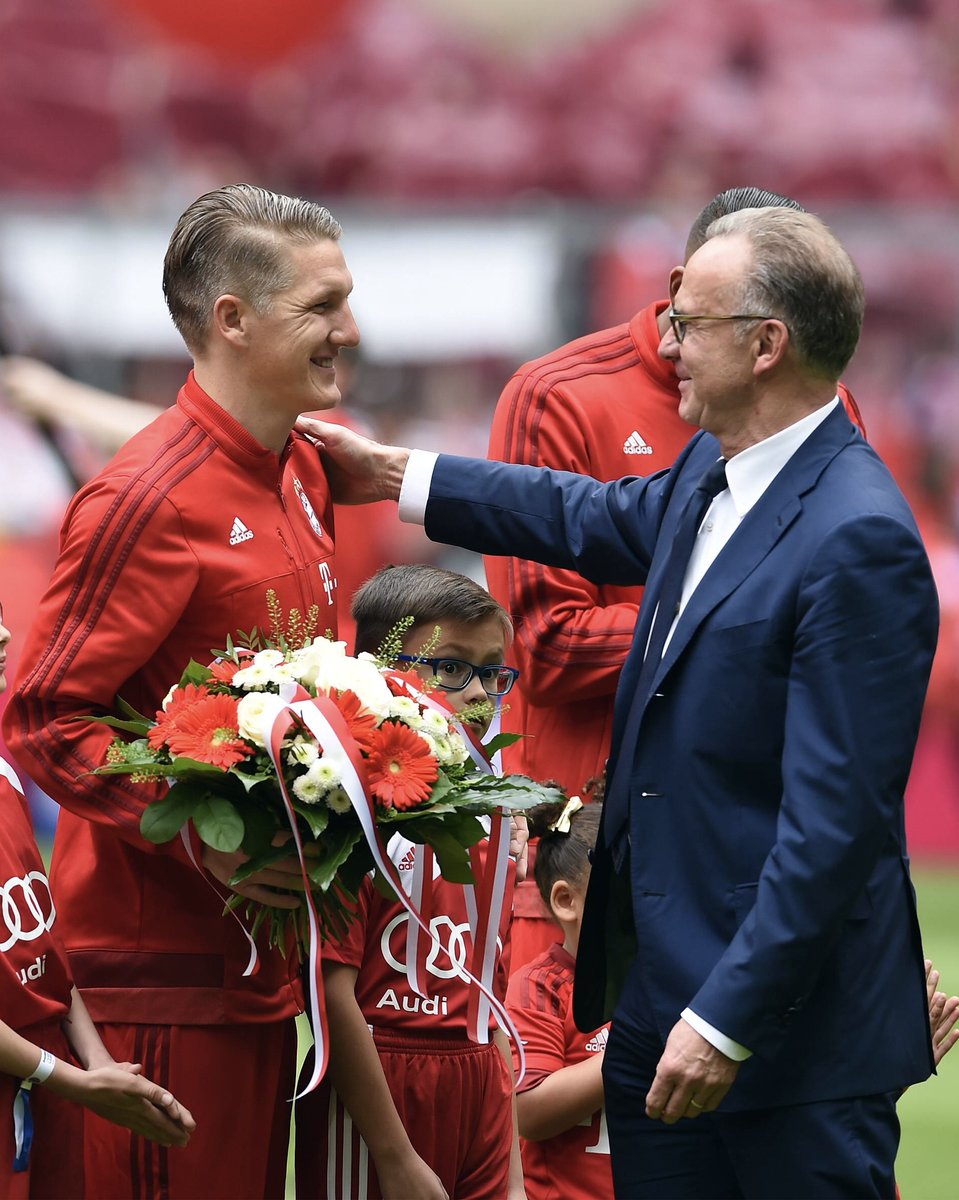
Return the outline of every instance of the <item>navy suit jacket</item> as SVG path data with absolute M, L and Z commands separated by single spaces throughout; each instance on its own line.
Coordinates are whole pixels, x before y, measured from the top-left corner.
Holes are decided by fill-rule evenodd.
M 923 1079 L 933 1070 L 921 945 L 905 843 L 903 800 L 937 635 L 938 599 L 924 547 L 906 502 L 880 459 L 837 407 L 797 451 L 725 545 L 688 602 L 646 696 L 635 691 L 671 535 L 690 491 L 720 450 L 711 435 L 698 433 L 669 472 L 606 484 L 563 472 L 440 456 L 434 472 L 425 524 L 431 538 L 489 554 L 508 554 L 576 570 L 594 582 L 648 583 L 631 654 L 620 677 L 609 766 L 628 795 L 631 848 L 627 878 L 617 880 L 602 833 L 595 853 L 577 963 L 575 1015 L 582 1029 L 594 1028 L 607 1017 L 628 963 L 616 894 L 626 895 L 650 1017 L 664 1040 L 685 1006 L 752 1051 L 722 1107 L 725 1111 L 891 1091 Z M 641 706 L 629 743 L 623 741 L 631 705 Z

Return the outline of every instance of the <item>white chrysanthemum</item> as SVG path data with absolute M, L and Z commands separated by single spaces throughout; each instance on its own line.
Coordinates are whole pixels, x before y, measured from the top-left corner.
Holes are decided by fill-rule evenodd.
M 252 664 L 269 668 L 273 668 L 278 666 L 285 661 L 285 655 L 279 650 L 274 648 L 269 648 L 253 654 Z
M 292 789 L 294 794 L 301 802 L 310 805 L 314 805 L 320 802 L 326 791 L 320 784 L 307 773 L 293 781 Z
M 398 720 L 415 729 L 421 728 L 423 724 L 422 717 L 419 705 L 411 698 L 403 696 L 394 696 L 391 701 L 388 714 L 390 718 Z
M 450 732 L 448 739 L 451 757 L 450 762 L 457 765 L 465 763 L 470 757 L 468 748 L 464 739 L 456 730 Z
M 420 738 L 424 741 L 429 748 L 434 758 L 440 759 L 438 744 L 439 740 L 432 734 L 422 729 L 419 729 L 415 731 Z
M 286 706 L 285 702 L 278 696 L 271 693 L 256 691 L 244 696 L 237 705 L 237 716 L 240 735 L 261 748 L 266 748 L 270 730 L 276 717 Z
M 319 747 L 311 738 L 298 735 L 284 748 L 288 762 L 309 766 L 317 761 L 320 754 Z
M 436 738 L 447 737 L 451 731 L 449 721 L 443 713 L 429 707 L 422 714 L 422 728 Z
M 432 741 L 434 752 L 440 764 L 446 766 L 454 764 L 464 760 L 457 757 L 457 753 L 450 738 L 446 736 L 437 737 L 433 736 Z
M 266 690 L 270 686 L 279 686 L 294 679 L 290 666 L 282 662 L 282 655 L 280 665 L 254 661 L 249 666 L 242 668 L 235 673 L 232 680 L 232 685 L 249 692 Z
M 330 791 L 325 798 L 325 802 L 332 811 L 339 813 L 346 813 L 352 806 L 349 797 L 345 790 L 341 787 L 337 787 Z
M 313 763 L 305 774 L 294 781 L 293 792 L 306 803 L 313 804 L 332 790 L 338 789 L 341 781 L 341 767 L 334 756 L 324 756 Z

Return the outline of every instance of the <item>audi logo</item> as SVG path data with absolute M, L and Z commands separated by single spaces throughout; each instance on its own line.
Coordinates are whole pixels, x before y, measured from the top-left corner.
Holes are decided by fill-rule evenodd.
M 47 878 L 41 871 L 32 871 L 23 877 L 13 876 L 0 887 L 0 908 L 7 935 L 0 945 L 0 952 L 5 952 L 19 942 L 31 942 L 40 937 L 52 927 L 57 915 Z M 4 930 L 0 924 L 0 934 Z
M 436 940 L 430 946 L 426 961 L 427 971 L 436 978 L 445 980 L 461 977 L 468 963 L 471 934 L 468 922 L 456 923 L 447 915 L 438 915 L 430 921 L 430 931 Z M 390 940 L 397 929 L 407 924 L 410 918 L 408 914 L 404 912 L 397 915 L 385 928 L 381 937 L 381 948 L 385 962 L 398 972 L 405 975 L 407 970 L 406 963 L 399 960 L 393 952 Z M 497 938 L 497 945 L 501 949 L 501 942 Z

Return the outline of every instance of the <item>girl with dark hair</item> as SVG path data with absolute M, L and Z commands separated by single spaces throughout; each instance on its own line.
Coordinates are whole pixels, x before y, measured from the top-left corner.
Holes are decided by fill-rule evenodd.
M 585 1034 L 576 1029 L 572 1014 L 573 976 L 590 865 L 589 856 L 599 830 L 602 807 L 597 800 L 586 806 L 575 796 L 566 803 L 536 807 L 527 813 L 531 837 L 539 837 L 534 876 L 538 888 L 563 937 L 511 977 L 506 1004 L 526 1049 L 526 1074 L 516 1103 L 528 1200 L 611 1200 L 613 1194 L 601 1072 L 608 1026 Z

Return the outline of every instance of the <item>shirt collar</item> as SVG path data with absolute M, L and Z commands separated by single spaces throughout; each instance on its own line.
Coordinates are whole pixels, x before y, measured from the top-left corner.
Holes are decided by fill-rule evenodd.
M 838 395 L 830 402 L 782 430 L 733 456 L 728 462 L 726 468 L 727 485 L 738 516 L 742 518 L 757 502 L 789 460 L 820 424 L 826 419 L 839 403 Z

